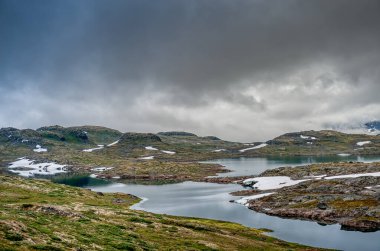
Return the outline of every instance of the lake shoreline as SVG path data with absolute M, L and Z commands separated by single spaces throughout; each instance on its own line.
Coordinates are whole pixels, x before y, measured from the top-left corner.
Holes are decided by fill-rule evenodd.
M 316 164 L 299 167 L 283 167 L 266 171 L 255 178 L 243 180 L 240 184 L 253 188 L 254 190 L 243 191 L 237 194 L 252 197 L 246 197 L 245 204 L 249 209 L 269 215 L 287 218 L 306 220 L 310 220 L 324 224 L 333 224 L 337 223 L 341 225 L 342 230 L 371 232 L 380 230 L 380 205 L 379 201 L 380 193 L 380 162 L 375 162 L 371 163 L 334 163 Z M 288 186 L 285 184 L 277 188 L 260 190 L 260 185 L 257 189 L 257 183 L 261 179 L 271 179 L 284 177 L 290 177 L 294 179 L 294 184 Z M 256 197 L 269 192 L 272 194 L 256 199 Z

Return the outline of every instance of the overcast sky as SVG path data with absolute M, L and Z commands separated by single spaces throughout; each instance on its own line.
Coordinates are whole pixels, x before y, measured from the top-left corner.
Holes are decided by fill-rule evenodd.
M 307 0 L 261 0 L 225 0 L 153 0 L 59 0 L 0 0 L 0 127 L 37 128 L 41 126 L 57 124 L 65 126 L 90 124 L 111 127 L 122 131 L 153 132 L 169 130 L 184 130 L 203 135 L 215 135 L 225 139 L 244 141 L 259 141 L 269 139 L 285 132 L 325 128 L 331 125 L 357 123 L 380 118 L 380 0 Z

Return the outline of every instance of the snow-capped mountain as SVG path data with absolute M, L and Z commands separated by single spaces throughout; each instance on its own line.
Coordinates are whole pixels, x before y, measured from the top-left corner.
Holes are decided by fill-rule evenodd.
M 346 133 L 354 133 L 365 134 L 369 134 L 373 135 L 380 134 L 380 120 L 374 120 L 374 121 L 358 123 L 343 123 L 331 125 L 327 125 L 325 129 L 330 129 Z

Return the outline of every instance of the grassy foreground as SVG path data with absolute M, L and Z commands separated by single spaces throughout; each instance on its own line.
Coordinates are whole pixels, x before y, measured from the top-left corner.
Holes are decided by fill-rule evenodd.
M 130 206 L 140 200 L 132 195 L 120 194 L 105 194 L 93 192 L 84 189 L 55 184 L 45 180 L 27 179 L 11 176 L 0 176 L 0 250 L 318 250 L 265 236 L 262 231 L 248 228 L 238 224 L 211 220 L 160 215 L 141 211 L 129 210 Z

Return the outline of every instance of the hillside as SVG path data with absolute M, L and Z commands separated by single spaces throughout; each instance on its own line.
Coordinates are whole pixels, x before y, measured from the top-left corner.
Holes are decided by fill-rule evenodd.
M 7 250 L 247 250 L 253 248 L 259 250 L 318 250 L 318 249 L 281 241 L 274 238 L 265 236 L 263 231 L 252 229 L 233 223 L 202 219 L 178 217 L 148 213 L 143 211 L 135 211 L 128 208 L 140 200 L 132 195 L 122 194 L 107 194 L 92 192 L 88 190 L 55 184 L 48 181 L 4 176 L 0 176 L 0 250 Z
M 285 134 L 268 141 L 268 146 L 264 148 L 259 149 L 254 153 L 257 155 L 271 155 L 275 154 L 280 155 L 307 155 L 311 156 L 316 155 L 327 155 L 344 154 L 361 155 L 380 154 L 380 136 L 361 134 L 349 134 L 328 130 L 323 130 L 321 131 L 305 131 Z
M 37 163 L 51 161 L 64 165 L 69 169 L 78 172 L 90 172 L 95 167 L 113 167 L 96 174 L 102 177 L 118 177 L 148 180 L 154 179 L 169 181 L 198 180 L 225 171 L 221 166 L 213 164 L 202 164 L 198 161 L 212 159 L 242 157 L 273 156 L 287 156 L 302 155 L 307 156 L 344 154 L 361 155 L 380 154 L 380 136 L 360 134 L 347 134 L 334 131 L 308 131 L 289 133 L 280 136 L 266 142 L 242 143 L 225 141 L 212 136 L 202 137 L 186 132 L 162 132 L 157 134 L 147 133 L 124 133 L 108 128 L 94 126 L 72 127 L 50 126 L 33 130 L 29 129 L 21 130 L 13 128 L 0 128 L 0 166 L 6 170 L 9 163 L 21 157 L 33 160 Z

